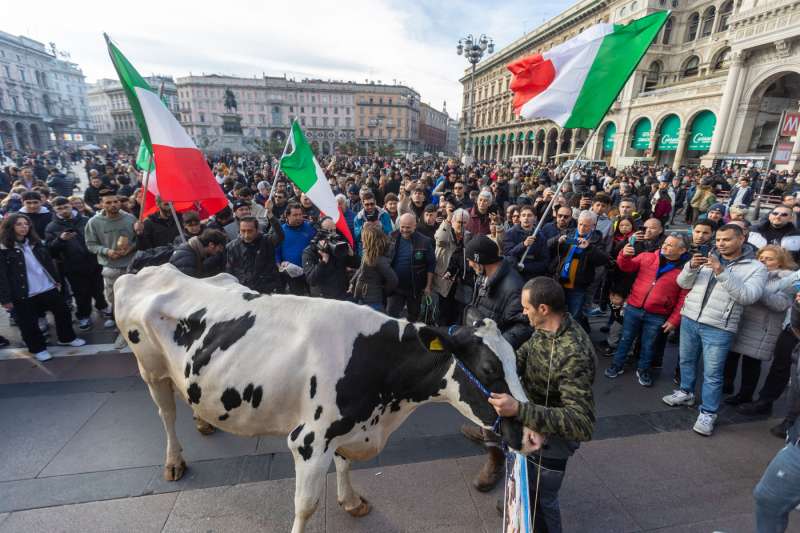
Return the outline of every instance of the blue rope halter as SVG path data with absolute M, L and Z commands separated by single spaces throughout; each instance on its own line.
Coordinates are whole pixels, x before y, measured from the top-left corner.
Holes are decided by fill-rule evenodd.
M 463 371 L 469 380 L 483 395 L 487 400 L 491 397 L 491 393 L 469 369 L 464 365 L 462 361 L 456 358 L 456 363 L 459 369 Z M 502 419 L 502 417 L 498 416 L 492 427 L 493 432 L 497 433 Z M 457 326 L 453 325 L 448 328 L 448 335 L 452 335 Z

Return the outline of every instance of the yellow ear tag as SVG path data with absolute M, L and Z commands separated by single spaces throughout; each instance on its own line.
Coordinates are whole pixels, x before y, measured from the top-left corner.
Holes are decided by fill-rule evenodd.
M 429 349 L 432 351 L 444 351 L 444 348 L 439 338 L 435 338 L 430 342 Z

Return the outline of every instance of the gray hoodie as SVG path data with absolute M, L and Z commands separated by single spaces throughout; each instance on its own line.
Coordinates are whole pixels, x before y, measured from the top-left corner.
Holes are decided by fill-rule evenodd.
M 121 210 L 118 217 L 114 219 L 108 218 L 103 211 L 99 211 L 88 222 L 85 229 L 85 239 L 88 250 L 97 255 L 100 266 L 125 269 L 133 258 L 133 253 L 112 261 L 107 255 L 110 250 L 117 248 L 117 242 L 120 236 L 127 236 L 131 249 L 135 249 L 136 234 L 134 230 L 135 216 Z

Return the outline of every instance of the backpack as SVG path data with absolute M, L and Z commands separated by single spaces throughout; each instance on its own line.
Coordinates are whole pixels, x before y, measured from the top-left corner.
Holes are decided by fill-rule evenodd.
M 149 266 L 158 266 L 169 262 L 175 248 L 173 245 L 164 245 L 150 249 L 137 251 L 127 268 L 127 273 L 137 274 L 142 269 Z

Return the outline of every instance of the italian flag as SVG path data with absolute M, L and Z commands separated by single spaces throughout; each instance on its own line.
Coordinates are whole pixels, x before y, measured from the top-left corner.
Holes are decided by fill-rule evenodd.
M 292 123 L 291 131 L 287 141 L 285 152 L 280 161 L 279 168 L 311 201 L 323 214 L 334 220 L 337 228 L 348 240 L 352 246 L 354 242 L 344 216 L 340 209 L 323 170 L 320 166 L 308 144 L 297 120 Z
M 525 57 L 506 66 L 514 76 L 510 86 L 514 93 L 513 108 L 515 113 L 525 119 L 541 118 L 551 120 L 563 128 L 596 128 L 620 92 L 669 16 L 670 11 L 661 11 L 632 21 L 625 25 L 602 23 L 590 27 L 575 37 L 543 53 Z
M 227 198 L 213 176 L 204 156 L 160 98 L 113 43 L 105 36 L 110 57 L 123 87 L 142 137 L 142 141 L 136 164 L 144 171 L 151 170 L 142 210 L 143 216 L 156 211 L 155 199 L 158 195 L 163 201 L 172 203 L 176 211 L 199 210 L 202 215 L 209 216 L 228 206 Z

